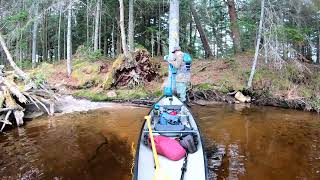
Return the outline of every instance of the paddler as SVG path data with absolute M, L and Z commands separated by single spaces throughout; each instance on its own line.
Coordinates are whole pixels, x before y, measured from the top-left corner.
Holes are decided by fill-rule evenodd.
M 186 101 L 186 96 L 187 86 L 189 85 L 191 77 L 190 64 L 188 65 L 184 59 L 185 57 L 185 53 L 182 52 L 180 47 L 178 46 L 176 46 L 172 52 L 174 56 L 173 57 L 168 59 L 168 61 L 176 70 L 176 91 L 178 95 L 180 100 L 185 103 Z M 190 59 L 192 58 L 187 54 Z

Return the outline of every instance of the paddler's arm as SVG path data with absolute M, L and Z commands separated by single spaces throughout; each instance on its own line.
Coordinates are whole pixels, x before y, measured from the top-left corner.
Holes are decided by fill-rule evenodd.
M 167 61 L 171 64 L 177 69 L 181 66 L 182 62 L 182 58 L 178 58 L 174 61 L 175 60 L 171 60 Z

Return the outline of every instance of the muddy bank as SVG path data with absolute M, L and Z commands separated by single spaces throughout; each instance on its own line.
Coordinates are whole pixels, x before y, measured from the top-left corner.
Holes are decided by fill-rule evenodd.
M 306 100 L 298 99 L 287 99 L 279 97 L 273 97 L 269 95 L 265 92 L 257 92 L 244 90 L 242 91 L 237 91 L 250 98 L 250 103 L 243 103 L 246 104 L 252 104 L 260 106 L 269 106 L 283 108 L 300 110 L 307 111 L 314 111 L 319 112 L 319 109 L 312 106 L 310 101 Z M 236 92 L 223 93 L 217 90 L 192 90 L 188 92 L 188 100 L 190 105 L 207 105 L 219 103 L 236 104 L 242 103 L 234 97 Z M 124 99 L 122 98 L 108 99 L 102 102 L 116 103 L 123 104 L 143 106 L 152 106 L 160 97 L 153 96 L 153 97 L 140 98 L 138 99 L 132 98 L 128 98 Z M 75 97 L 76 99 L 90 103 L 90 102 L 94 103 L 96 100 L 86 97 Z M 95 102 L 100 104 L 101 102 Z

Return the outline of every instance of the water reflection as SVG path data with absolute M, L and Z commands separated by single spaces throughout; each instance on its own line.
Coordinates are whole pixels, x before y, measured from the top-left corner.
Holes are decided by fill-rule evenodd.
M 214 171 L 219 179 L 320 179 L 319 169 L 320 165 L 319 157 L 320 153 L 319 149 L 320 143 L 314 140 L 319 138 L 320 128 L 320 116 L 314 113 L 309 113 L 290 110 L 267 107 L 247 107 L 231 106 L 227 105 L 222 108 L 221 105 L 204 108 L 198 107 L 193 108 L 199 118 L 201 128 L 206 139 L 214 142 L 221 149 L 226 148 L 223 152 L 225 152 L 220 168 L 215 167 Z M 213 159 L 220 155 L 222 151 L 216 151 L 217 155 L 213 155 L 208 158 Z
M 110 108 L 84 113 L 77 113 L 40 119 L 29 122 L 26 126 L 12 130 L 0 136 L 0 179 L 113 179 L 128 180 L 132 178 L 131 174 L 133 163 L 135 144 L 145 115 L 149 109 L 122 106 L 115 108 Z M 318 114 L 266 107 L 259 107 L 244 105 L 220 105 L 205 107 L 192 107 L 193 111 L 198 118 L 199 124 L 205 139 L 211 179 L 320 179 L 320 119 Z

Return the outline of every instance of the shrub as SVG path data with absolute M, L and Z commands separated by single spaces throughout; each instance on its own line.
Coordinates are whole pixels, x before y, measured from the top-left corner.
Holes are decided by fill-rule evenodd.
M 17 64 L 17 66 L 23 69 L 28 69 L 32 68 L 32 61 L 30 60 L 23 60 L 20 62 L 15 63 Z
M 76 57 L 80 59 L 86 60 L 93 61 L 99 60 L 102 56 L 102 54 L 101 50 L 94 51 L 93 52 L 92 47 L 88 46 L 80 45 L 82 46 L 79 46 L 76 52 L 75 57 Z

